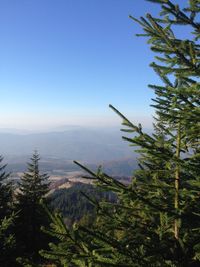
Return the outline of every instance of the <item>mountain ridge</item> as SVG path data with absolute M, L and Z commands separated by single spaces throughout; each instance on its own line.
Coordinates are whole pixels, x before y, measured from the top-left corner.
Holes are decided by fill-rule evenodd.
M 49 157 L 64 158 L 70 160 L 79 160 L 87 162 L 96 162 L 126 158 L 133 157 L 133 150 L 121 138 L 121 132 L 117 129 L 102 129 L 102 130 L 95 128 L 77 128 L 64 131 L 58 131 L 38 133 L 17 134 L 13 133 L 4 133 L 0 132 L 0 154 L 5 155 L 13 155 L 17 156 L 30 155 L 36 148 L 40 154 L 45 157 Z

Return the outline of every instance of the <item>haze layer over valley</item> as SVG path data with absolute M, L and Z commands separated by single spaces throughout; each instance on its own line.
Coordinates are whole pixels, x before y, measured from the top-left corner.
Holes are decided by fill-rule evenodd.
M 4 162 L 8 163 L 7 170 L 11 171 L 13 177 L 18 178 L 26 170 L 28 161 L 34 150 L 38 150 L 41 157 L 40 166 L 41 171 L 46 172 L 50 175 L 51 179 L 58 179 L 75 175 L 82 170 L 74 164 L 73 160 L 79 161 L 94 169 L 95 169 L 101 164 L 106 172 L 111 175 L 130 176 L 137 165 L 136 162 L 136 155 L 133 148 L 128 145 L 121 137 L 124 134 L 120 131 L 119 127 L 105 128 L 73 126 L 66 126 L 51 130 L 51 131 L 32 133 L 25 131 L 13 129 L 0 129 L 0 141 L 1 153 L 4 158 Z

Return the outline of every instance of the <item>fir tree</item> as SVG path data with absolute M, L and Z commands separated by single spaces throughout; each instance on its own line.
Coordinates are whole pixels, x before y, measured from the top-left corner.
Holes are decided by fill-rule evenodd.
M 16 244 L 15 237 L 13 229 L 14 221 L 15 217 L 14 214 L 13 214 L 8 217 L 4 217 L 0 222 L 0 266 L 5 267 L 15 266 L 16 264 L 16 260 L 15 262 L 16 256 L 15 252 L 16 250 Z
M 49 190 L 49 185 L 48 178 L 49 178 L 47 174 L 41 174 L 39 168 L 39 162 L 40 158 L 38 153 L 35 151 L 28 166 L 28 170 L 24 174 L 19 184 L 19 191 L 16 196 L 16 211 L 18 212 L 18 216 L 16 222 L 16 227 L 17 245 L 19 249 L 20 256 L 21 256 L 30 260 L 37 261 L 39 257 L 38 253 L 39 249 L 47 245 L 48 240 L 46 236 L 40 229 L 42 225 L 47 225 L 48 219 L 41 206 L 40 201 L 44 199 Z
M 149 14 L 145 17 L 138 19 L 130 17 L 141 25 L 144 31 L 141 35 L 147 37 L 153 51 L 160 54 L 151 65 L 161 79 L 162 85 L 149 85 L 155 91 L 154 106 L 156 113 L 155 118 L 154 133 L 150 135 L 144 132 L 141 125 L 135 125 L 115 108 L 110 106 L 123 120 L 124 131 L 134 134 L 134 138 L 125 136 L 122 138 L 132 145 L 140 147 L 136 150 L 140 153 L 139 170 L 134 174 L 131 184 L 127 186 L 107 175 L 100 170 L 95 173 L 76 162 L 82 168 L 87 171 L 94 180 L 96 184 L 105 190 L 110 190 L 116 193 L 118 197 L 118 203 L 102 202 L 98 203 L 91 199 L 97 209 L 97 219 L 103 223 L 94 225 L 92 229 L 82 226 L 75 227 L 74 231 L 70 231 L 62 224 L 62 220 L 58 215 L 52 216 L 53 225 L 50 233 L 58 238 L 61 242 L 51 245 L 51 251 L 41 252 L 46 256 L 61 262 L 65 266 L 70 266 L 70 263 L 80 266 L 178 266 L 200 266 L 200 223 L 199 219 L 200 213 L 199 201 L 200 177 L 199 171 L 200 163 L 200 115 L 199 86 L 200 47 L 198 43 L 200 36 L 200 28 L 198 20 L 200 9 L 199 1 L 191 0 L 185 9 L 168 0 L 148 0 L 161 6 L 161 12 L 158 18 L 153 17 Z M 185 39 L 176 37 L 176 26 L 191 27 L 191 35 L 187 35 Z
M 10 179 L 10 174 L 5 172 L 6 165 L 1 164 L 0 169 L 0 266 L 4 267 L 8 267 L 13 265 L 15 261 L 15 257 L 14 253 L 15 249 L 15 237 L 13 227 L 15 217 L 13 213 L 13 190 L 12 183 Z M 1 157 L 0 155 L 0 163 L 2 163 L 3 159 L 2 155 Z
M 12 182 L 13 181 L 9 180 L 10 176 L 10 174 L 5 172 L 6 165 L 2 165 L 3 158 L 4 157 L 0 156 L 0 195 L 0 219 L 2 219 L 6 216 L 11 214 L 12 210 L 12 206 L 13 200 L 12 202 L 13 191 Z

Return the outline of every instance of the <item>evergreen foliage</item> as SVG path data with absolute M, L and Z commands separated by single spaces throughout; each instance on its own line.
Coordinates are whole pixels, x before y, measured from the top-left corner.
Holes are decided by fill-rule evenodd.
M 13 189 L 11 180 L 9 180 L 10 176 L 10 174 L 5 172 L 6 165 L 2 165 L 3 158 L 4 157 L 0 156 L 0 195 L 0 219 L 4 218 L 6 216 L 10 215 L 12 212 L 12 206 L 13 202 L 12 199 L 13 193 Z
M 5 267 L 7 267 L 14 266 L 15 262 L 15 255 L 14 255 L 16 247 L 15 246 L 15 236 L 13 231 L 14 217 L 15 219 L 14 215 L 7 217 L 9 218 L 5 217 L 1 220 L 0 221 L 0 266 Z
M 94 221 L 96 211 L 95 206 L 84 196 L 87 195 L 91 197 L 89 198 L 94 198 L 99 201 L 103 199 L 109 200 L 111 202 L 116 202 L 116 196 L 111 192 L 105 192 L 90 184 L 76 183 L 72 187 L 65 189 L 61 189 L 57 190 L 50 195 L 51 206 L 54 211 L 61 213 L 67 225 L 70 226 L 75 222 L 79 222 L 81 219 L 81 224 L 88 218 L 91 223 Z
M 48 225 L 48 218 L 45 213 L 40 203 L 41 199 L 44 199 L 49 190 L 48 174 L 41 174 L 39 168 L 39 162 L 40 158 L 38 153 L 35 151 L 32 157 L 30 163 L 28 163 L 28 170 L 24 174 L 19 184 L 19 191 L 16 196 L 16 211 L 18 212 L 18 216 L 16 220 L 16 228 L 17 246 L 19 251 L 19 255 L 23 258 L 37 262 L 39 258 L 38 252 L 42 247 L 46 247 L 48 242 L 48 238 L 40 229 L 42 225 Z
M 15 216 L 13 213 L 13 193 L 12 182 L 9 180 L 10 176 L 5 170 L 6 166 L 1 164 L 3 160 L 3 156 L 0 156 L 0 211 L 0 266 L 5 267 L 7 267 L 12 266 L 15 261 L 14 257 L 15 243 L 15 237 L 13 229 L 13 227 Z
M 199 22 L 200 2 L 196 0 L 190 0 L 188 6 L 183 8 L 169 0 L 148 0 L 161 6 L 161 12 L 158 18 L 153 17 L 149 14 L 139 19 L 130 17 L 142 26 L 144 33 L 139 34 L 147 38 L 153 52 L 158 53 L 156 60 L 151 65 L 161 79 L 162 85 L 149 85 L 155 92 L 154 107 L 156 111 L 154 129 L 154 133 L 150 135 L 144 132 L 141 125 L 135 125 L 115 108 L 109 105 L 122 119 L 123 131 L 132 133 L 134 137 L 123 136 L 123 139 L 133 145 L 139 147 L 138 151 L 141 156 L 139 162 L 140 169 L 134 174 L 130 185 L 126 185 L 116 180 L 99 170 L 95 173 L 75 161 L 79 166 L 88 172 L 96 185 L 106 190 L 113 191 L 118 197 L 118 203 L 111 203 L 107 201 L 99 202 L 91 199 L 97 210 L 97 218 L 92 227 L 88 227 L 75 224 L 73 229 L 68 229 L 59 215 L 48 213 L 52 220 L 52 227 L 47 232 L 58 238 L 58 242 L 50 245 L 50 251 L 43 250 L 41 254 L 47 258 L 52 259 L 62 266 L 85 266 L 89 267 L 110 266 L 158 266 L 179 266 L 183 267 L 194 266 L 200 266 L 200 208 L 199 204 L 200 198 L 200 104 L 199 95 L 200 84 L 198 80 L 200 73 L 200 47 L 198 43 L 200 36 L 200 26 Z M 176 26 L 191 28 L 190 34 L 181 39 L 176 36 Z

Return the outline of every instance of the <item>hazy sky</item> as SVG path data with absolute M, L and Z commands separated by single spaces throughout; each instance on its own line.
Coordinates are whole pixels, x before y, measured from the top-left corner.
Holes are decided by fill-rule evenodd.
M 33 128 L 67 124 L 82 125 L 106 125 L 119 124 L 121 120 L 107 107 L 111 103 L 126 115 L 137 121 L 147 122 L 151 120 L 152 109 L 148 107 L 151 103 L 150 99 L 153 95 L 152 91 L 147 88 L 147 84 L 153 82 L 157 79 L 153 71 L 148 66 L 153 58 L 145 39 L 135 37 L 134 33 L 141 33 L 140 27 L 127 17 L 131 14 L 138 17 L 148 12 L 156 12 L 154 5 L 144 0 L 0 0 L 0 7 L 0 97 L 1 101 L 0 110 L 0 127 Z

